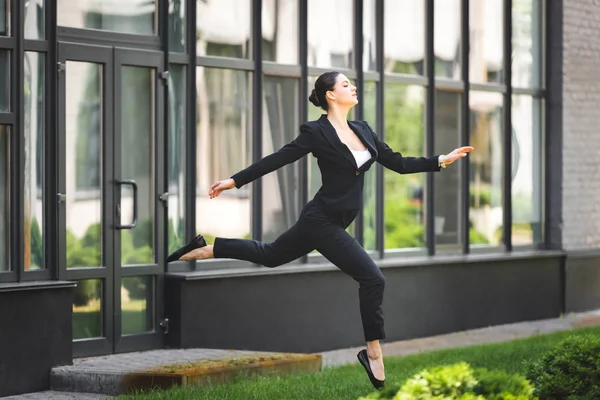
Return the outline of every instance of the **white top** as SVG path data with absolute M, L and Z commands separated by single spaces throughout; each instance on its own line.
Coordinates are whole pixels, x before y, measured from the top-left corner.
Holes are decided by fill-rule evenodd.
M 368 149 L 363 150 L 359 151 L 354 150 L 348 146 L 356 161 L 358 168 L 359 168 L 364 164 L 371 159 L 371 154 Z

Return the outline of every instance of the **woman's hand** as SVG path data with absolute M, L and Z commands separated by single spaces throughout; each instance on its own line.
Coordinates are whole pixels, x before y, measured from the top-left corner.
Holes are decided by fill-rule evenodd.
M 457 159 L 466 157 L 468 152 L 472 151 L 474 148 L 471 146 L 465 146 L 456 149 L 449 153 L 444 156 L 444 164 L 448 165 L 452 163 L 457 160 Z
M 235 182 L 233 179 L 229 178 L 229 179 L 219 181 L 212 185 L 209 190 L 209 198 L 212 199 L 220 195 L 224 190 L 228 190 L 233 188 L 234 186 L 235 188 Z

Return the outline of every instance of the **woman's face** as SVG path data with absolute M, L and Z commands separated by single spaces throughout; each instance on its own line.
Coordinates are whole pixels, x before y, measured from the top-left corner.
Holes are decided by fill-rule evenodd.
M 331 92 L 333 102 L 340 106 L 352 107 L 358 103 L 358 99 L 357 95 L 356 88 L 345 75 L 339 74 L 336 79 L 336 82 L 332 91 Z

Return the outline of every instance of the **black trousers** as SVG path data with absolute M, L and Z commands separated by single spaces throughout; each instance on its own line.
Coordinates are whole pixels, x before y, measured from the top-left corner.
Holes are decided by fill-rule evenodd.
M 360 310 L 365 340 L 370 341 L 385 338 L 382 304 L 385 282 L 384 276 L 371 258 L 352 236 L 344 230 L 349 224 L 347 216 L 342 214 L 329 212 L 313 200 L 305 206 L 297 222 L 273 242 L 265 243 L 253 240 L 216 238 L 213 250 L 215 258 L 228 258 L 248 261 L 273 268 L 290 262 L 310 252 L 315 249 L 359 284 L 359 294 Z

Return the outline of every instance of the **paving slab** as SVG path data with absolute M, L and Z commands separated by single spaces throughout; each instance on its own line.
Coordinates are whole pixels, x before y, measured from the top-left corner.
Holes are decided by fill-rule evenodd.
M 504 342 L 554 332 L 570 330 L 575 328 L 600 325 L 600 309 L 588 312 L 568 314 L 559 318 L 500 325 L 483 328 L 423 338 L 383 343 L 381 345 L 384 356 L 402 356 L 451 348 L 456 348 L 481 344 Z M 341 349 L 322 353 L 323 359 L 323 367 L 331 367 L 349 364 L 357 362 L 356 353 L 364 347 L 360 347 Z
M 92 400 L 109 399 L 113 398 L 112 396 L 102 395 L 103 394 L 83 393 L 62 392 L 52 391 L 44 391 L 42 392 L 38 392 L 6 397 L 2 397 L 2 399 L 7 400 Z
M 196 349 L 177 349 L 173 350 L 159 350 L 75 359 L 73 365 L 53 368 L 51 374 L 51 389 L 59 391 L 97 393 L 113 395 L 123 394 L 142 389 L 164 389 L 177 385 L 182 386 L 195 385 L 207 382 L 222 382 L 230 380 L 242 374 L 247 375 L 281 374 L 301 372 L 316 372 L 320 370 L 322 363 L 320 354 L 303 354 L 226 350 Z

